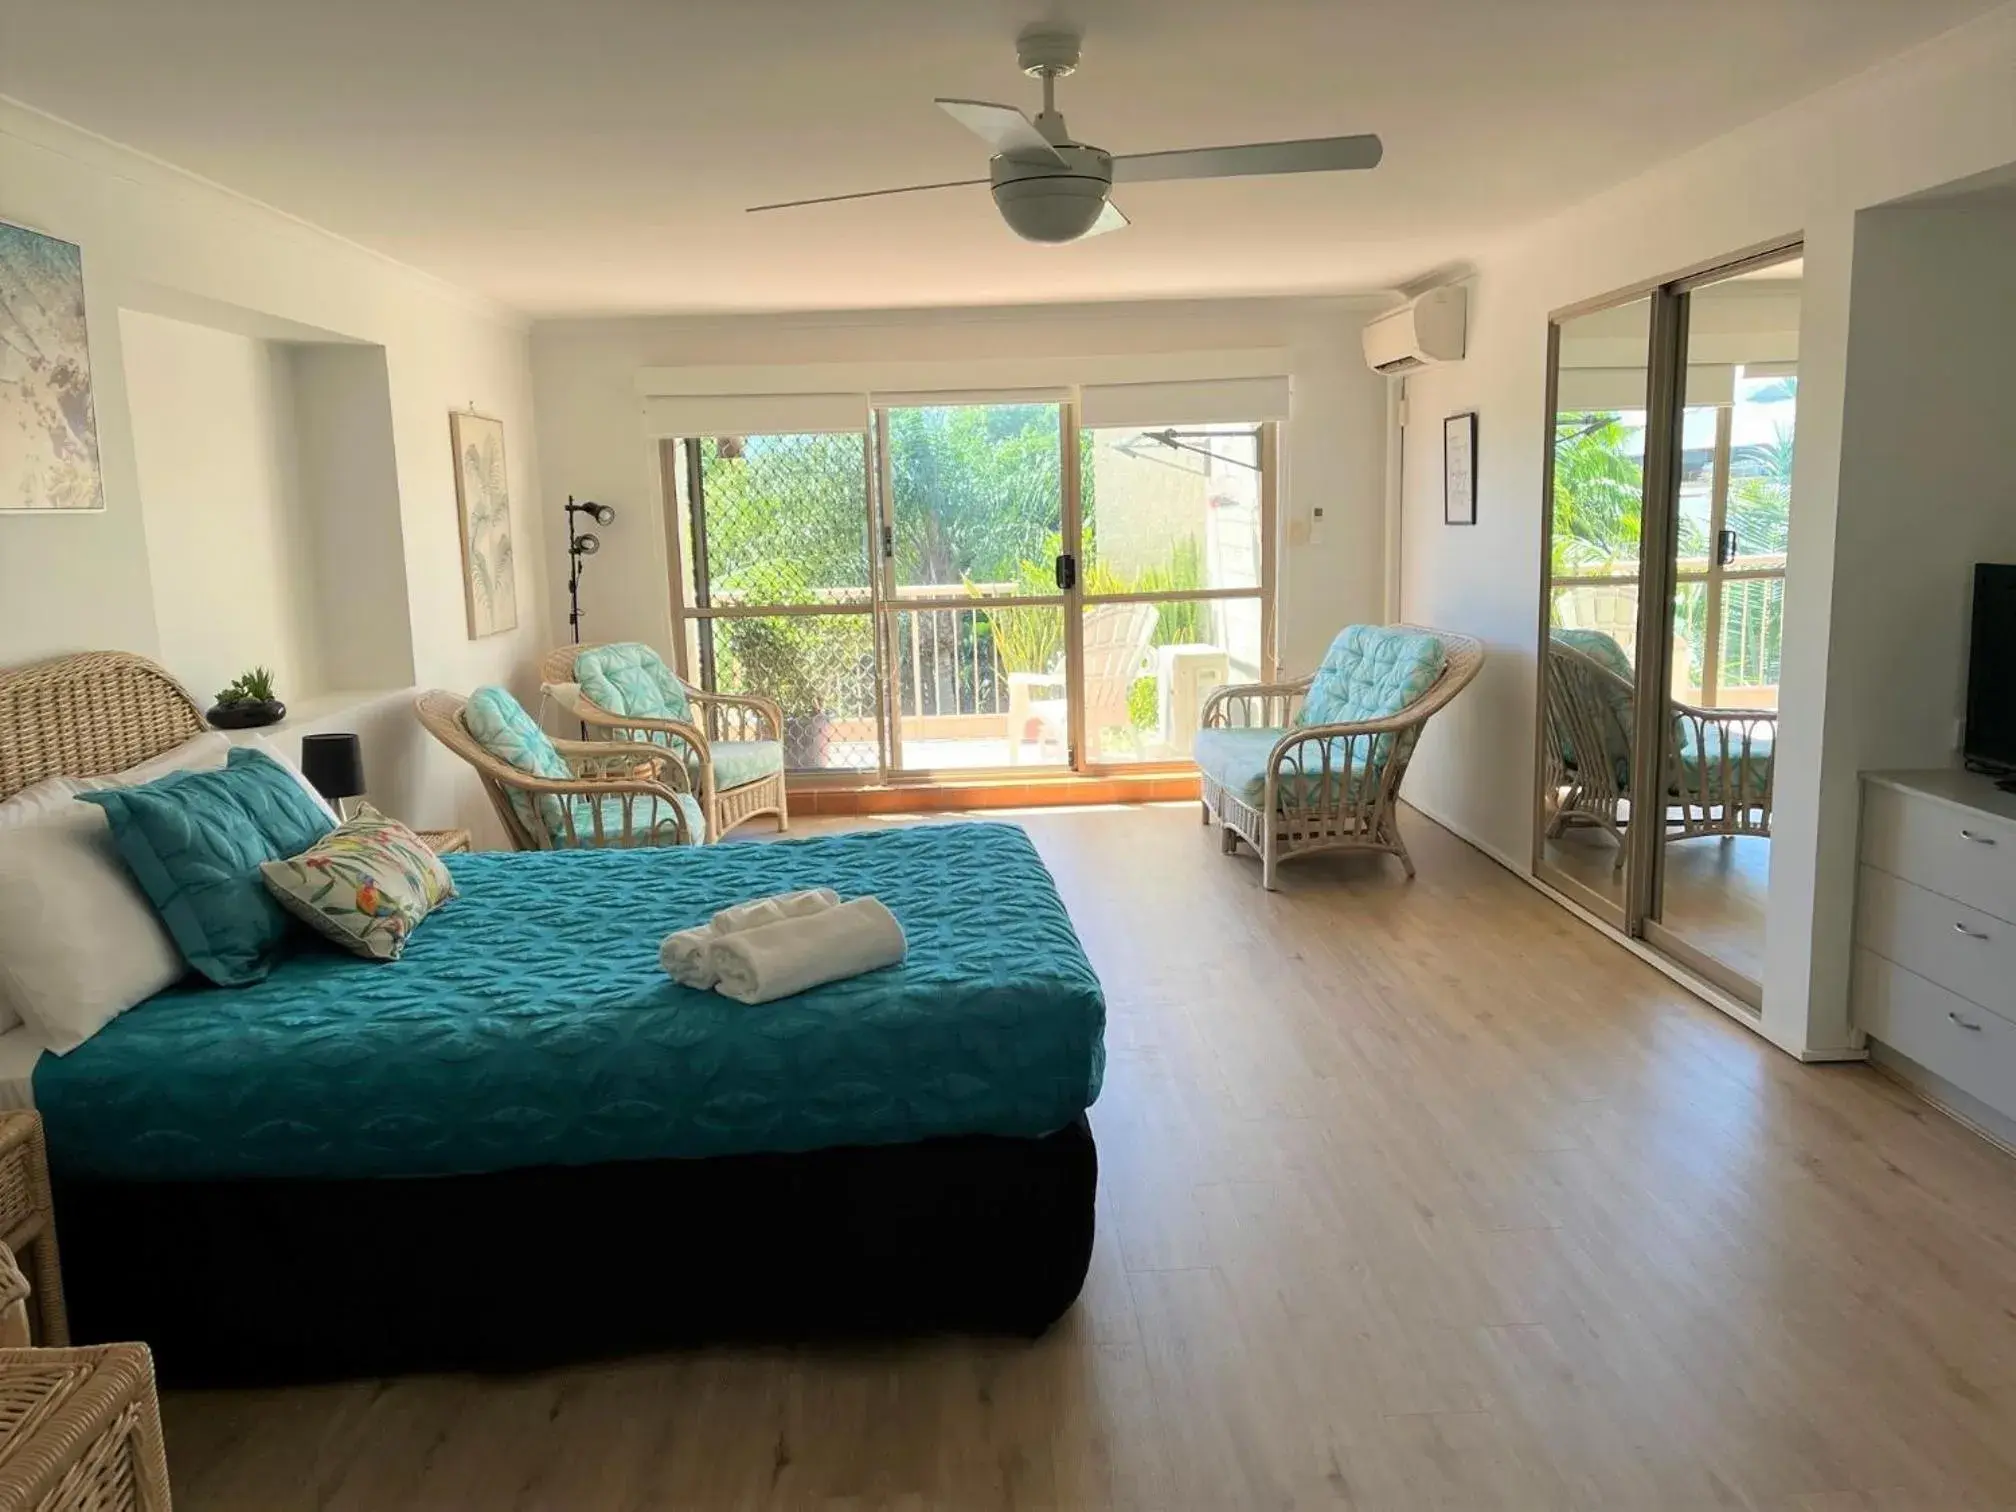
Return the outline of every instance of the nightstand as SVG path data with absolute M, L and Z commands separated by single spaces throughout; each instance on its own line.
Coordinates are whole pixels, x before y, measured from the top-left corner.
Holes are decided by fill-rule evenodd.
M 473 849 L 470 831 L 463 828 L 416 830 L 418 837 L 438 855 L 469 853 Z
M 31 1111 L 0 1112 L 0 1242 L 26 1260 L 33 1287 L 32 1304 L 38 1326 L 38 1344 L 58 1348 L 69 1342 L 42 1125 L 39 1115 Z

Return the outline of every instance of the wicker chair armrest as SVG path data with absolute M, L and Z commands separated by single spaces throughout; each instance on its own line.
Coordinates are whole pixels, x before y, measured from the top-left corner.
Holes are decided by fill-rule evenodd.
M 1778 711 L 1762 709 L 1712 708 L 1692 705 L 1676 699 L 1671 701 L 1675 712 L 1703 723 L 1727 726 L 1776 725 L 1779 717 Z
M 780 703 L 766 696 L 754 694 L 726 694 L 689 688 L 689 698 L 697 707 L 723 710 L 742 711 L 744 720 L 749 715 L 755 715 L 753 722 L 758 729 L 767 729 L 767 738 L 780 741 L 784 740 L 784 713 Z
M 574 770 L 575 780 L 602 784 L 613 781 L 634 781 L 689 793 L 693 790 L 691 776 L 683 759 L 674 749 L 647 742 L 554 740 L 553 745 Z
M 1426 721 L 1427 714 L 1411 708 L 1392 716 L 1371 720 L 1295 726 L 1275 744 L 1274 751 L 1277 755 L 1301 743 L 1404 732 Z
M 590 805 L 590 834 L 585 838 L 576 827 L 571 803 L 562 810 L 567 834 L 565 847 L 632 843 L 640 808 L 647 814 L 662 812 L 657 822 L 671 822 L 684 843 L 692 843 L 692 831 L 677 798 L 691 794 L 667 784 L 626 775 L 606 777 L 579 776 L 571 780 L 548 779 L 521 774 L 505 783 L 533 795 L 550 795 L 563 799 L 586 799 Z M 622 804 L 622 829 L 612 834 L 604 828 L 601 807 L 609 799 L 650 800 L 648 807 L 635 801 Z M 662 748 L 645 747 L 663 756 Z
M 1270 700 L 1279 700 L 1284 716 L 1292 712 L 1291 701 L 1307 692 L 1313 681 L 1312 676 L 1286 682 L 1227 685 L 1214 690 L 1207 698 L 1200 714 L 1200 724 L 1206 727 L 1228 725 L 1232 706 L 1241 706 L 1248 715 L 1247 724 L 1254 727 L 1250 705 L 1258 702 L 1264 715 Z M 1263 717 L 1256 725 L 1264 726 L 1267 722 Z

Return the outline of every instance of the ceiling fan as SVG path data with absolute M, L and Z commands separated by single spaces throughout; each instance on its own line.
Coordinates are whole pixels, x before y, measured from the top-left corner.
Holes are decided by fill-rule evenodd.
M 1371 134 L 1112 156 L 1098 147 L 1073 140 L 1055 106 L 1055 82 L 1077 70 L 1082 41 L 1076 32 L 1043 27 L 1026 30 L 1017 40 L 1021 70 L 1043 82 L 1043 109 L 1033 120 L 1015 106 L 941 97 L 935 103 L 988 144 L 992 152 L 989 177 L 836 195 L 749 207 L 753 213 L 987 183 L 1003 219 L 1020 237 L 1040 243 L 1064 243 L 1122 228 L 1130 222 L 1108 198 L 1113 183 L 1370 169 L 1381 162 L 1381 139 Z

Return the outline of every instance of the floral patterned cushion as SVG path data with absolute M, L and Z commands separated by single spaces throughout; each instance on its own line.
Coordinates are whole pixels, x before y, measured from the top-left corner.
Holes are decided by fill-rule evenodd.
M 412 930 L 433 910 L 455 896 L 455 883 L 438 858 L 412 831 L 363 804 L 356 815 L 291 859 L 264 862 L 259 869 L 268 892 L 289 912 L 328 939 L 359 956 L 376 960 L 398 959 Z
M 584 695 L 592 704 L 613 714 L 690 722 L 693 713 L 685 688 L 654 649 L 640 643 L 614 643 L 585 649 L 575 657 L 574 678 Z

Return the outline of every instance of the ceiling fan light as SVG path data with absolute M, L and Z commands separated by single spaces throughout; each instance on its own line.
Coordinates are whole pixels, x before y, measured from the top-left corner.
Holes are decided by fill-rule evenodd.
M 1099 220 L 1109 186 L 1100 180 L 1072 175 L 1055 175 L 996 182 L 992 193 L 1003 219 L 1017 235 L 1032 242 L 1055 244 L 1072 242 L 1086 235 Z

